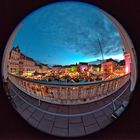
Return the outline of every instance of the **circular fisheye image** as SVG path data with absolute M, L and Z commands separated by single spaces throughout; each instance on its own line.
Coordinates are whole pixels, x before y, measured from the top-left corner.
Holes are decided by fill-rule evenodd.
M 137 63 L 135 51 L 132 43 L 128 35 L 121 25 L 110 15 L 96 6 L 82 2 L 68 1 L 70 2 L 58 2 L 49 4 L 31 13 L 20 22 L 13 32 L 9 39 L 4 52 L 2 66 L 2 74 L 5 91 L 9 100 L 16 111 L 32 126 L 47 134 L 63 137 L 76 137 L 91 134 L 104 128 L 110 124 L 115 120 L 119 118 L 128 105 L 133 91 L 135 87 L 137 76 L 137 71 L 136 67 Z

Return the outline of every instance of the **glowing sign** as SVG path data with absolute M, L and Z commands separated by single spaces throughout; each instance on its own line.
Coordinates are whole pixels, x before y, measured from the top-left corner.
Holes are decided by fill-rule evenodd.
M 80 69 L 83 71 L 88 69 L 87 65 L 83 65 L 79 67 L 81 68 Z
M 98 67 L 96 67 L 96 71 L 100 71 L 100 68 Z
M 130 67 L 126 66 L 126 71 L 125 69 L 127 75 L 129 72 L 129 68 Z
M 73 71 L 77 71 L 77 67 L 75 66 L 71 66 L 70 69 L 70 71 L 75 72 Z
M 130 63 L 131 65 L 131 58 L 130 53 L 126 53 L 125 55 L 124 53 L 125 61 L 125 73 L 127 74 L 131 72 Z

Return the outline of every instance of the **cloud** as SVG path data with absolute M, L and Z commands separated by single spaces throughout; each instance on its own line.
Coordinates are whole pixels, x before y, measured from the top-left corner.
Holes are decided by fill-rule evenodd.
M 83 55 L 90 56 L 96 56 L 96 57 L 101 54 L 101 53 L 99 45 L 98 40 L 100 37 L 100 42 L 104 54 L 108 55 L 111 53 L 115 54 L 120 53 L 122 53 L 120 46 L 122 46 L 122 42 L 119 34 L 115 28 L 110 20 L 97 8 L 89 7 L 89 5 L 83 5 L 81 4 L 79 9 L 79 4 L 74 4 L 72 3 L 68 5 L 61 3 L 60 7 L 58 3 L 55 8 L 55 9 L 51 6 L 47 8 L 42 9 L 38 15 L 34 20 L 35 23 L 38 27 L 33 30 L 37 30 L 37 33 L 41 36 L 41 40 L 46 40 L 49 42 L 50 40 L 52 44 L 56 42 L 57 44 L 61 44 L 64 47 L 66 47 L 77 53 L 82 53 Z
M 102 45 L 101 46 L 105 55 L 110 55 L 110 53 L 115 54 L 119 53 L 118 54 L 122 53 L 122 48 L 120 47 L 124 45 L 123 44 L 120 36 L 118 32 L 109 20 L 105 17 L 99 16 L 101 15 L 96 15 L 96 21 L 94 22 L 92 22 L 92 27 L 90 24 L 83 28 L 78 32 L 74 31 L 73 36 L 67 36 L 67 37 L 64 44 L 77 53 L 80 52 L 87 56 L 96 56 L 101 55 L 101 53 L 99 45 Z M 100 44 L 99 43 L 100 40 Z
M 34 53 L 28 52 L 34 57 L 42 59 L 43 61 L 47 60 L 47 62 L 57 58 L 59 62 L 63 57 L 63 55 L 69 56 L 69 61 L 73 60 L 74 56 L 78 56 L 76 62 L 80 58 L 84 59 L 84 58 L 92 60 L 92 58 L 99 59 L 101 58 L 101 52 L 99 44 L 99 39 L 105 57 L 110 56 L 117 56 L 122 55 L 122 51 L 123 43 L 118 32 L 111 22 L 98 8 L 92 6 L 81 4 L 83 5 L 75 4 L 76 3 L 67 5 L 61 3 L 61 7 L 58 3 L 56 6 L 51 5 L 45 8 L 41 9 L 37 12 L 33 13 L 30 17 L 30 21 L 25 20 L 25 27 L 29 30 L 25 32 L 27 40 L 25 41 L 23 38 L 23 42 L 26 42 L 28 40 L 34 42 L 29 46 L 33 49 Z M 73 56 L 68 54 L 69 52 L 74 54 Z M 65 54 L 61 53 L 64 51 Z

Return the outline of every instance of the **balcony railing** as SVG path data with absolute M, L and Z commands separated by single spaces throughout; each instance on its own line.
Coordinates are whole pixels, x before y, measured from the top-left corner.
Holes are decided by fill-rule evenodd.
M 25 93 L 39 100 L 40 100 L 51 103 L 58 104 L 72 105 L 73 104 L 80 104 L 87 103 L 99 100 L 112 94 L 122 87 L 130 78 L 130 74 L 129 74 L 115 78 L 110 80 L 93 82 L 77 83 L 51 83 L 44 81 L 32 80 L 26 79 L 13 75 L 9 74 L 9 79 L 14 85 Z

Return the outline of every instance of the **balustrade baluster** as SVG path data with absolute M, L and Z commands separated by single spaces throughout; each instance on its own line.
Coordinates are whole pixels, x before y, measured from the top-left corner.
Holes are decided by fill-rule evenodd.
M 39 97 L 35 97 L 39 99 L 40 97 L 50 101 L 53 102 L 53 101 L 58 102 L 63 101 L 61 102 L 66 104 L 69 103 L 82 103 L 86 101 L 88 102 L 87 98 L 88 99 L 91 101 L 97 100 L 101 98 L 103 96 L 107 96 L 111 93 L 117 89 L 119 89 L 121 86 L 122 85 L 126 83 L 130 77 L 130 75 L 126 75 L 118 78 L 106 81 L 103 81 L 95 83 L 92 85 L 85 85 L 74 87 L 76 86 L 64 86 L 62 87 L 58 85 L 59 86 L 52 86 L 44 84 L 40 85 L 40 83 L 39 82 L 35 83 L 34 82 L 27 79 L 20 78 L 15 76 L 9 75 L 9 80 L 18 87 L 25 90 L 26 92 L 31 94 L 32 95 L 36 94 L 35 95 Z M 48 98 L 45 98 L 46 97 Z M 52 100 L 53 99 L 55 100 Z

